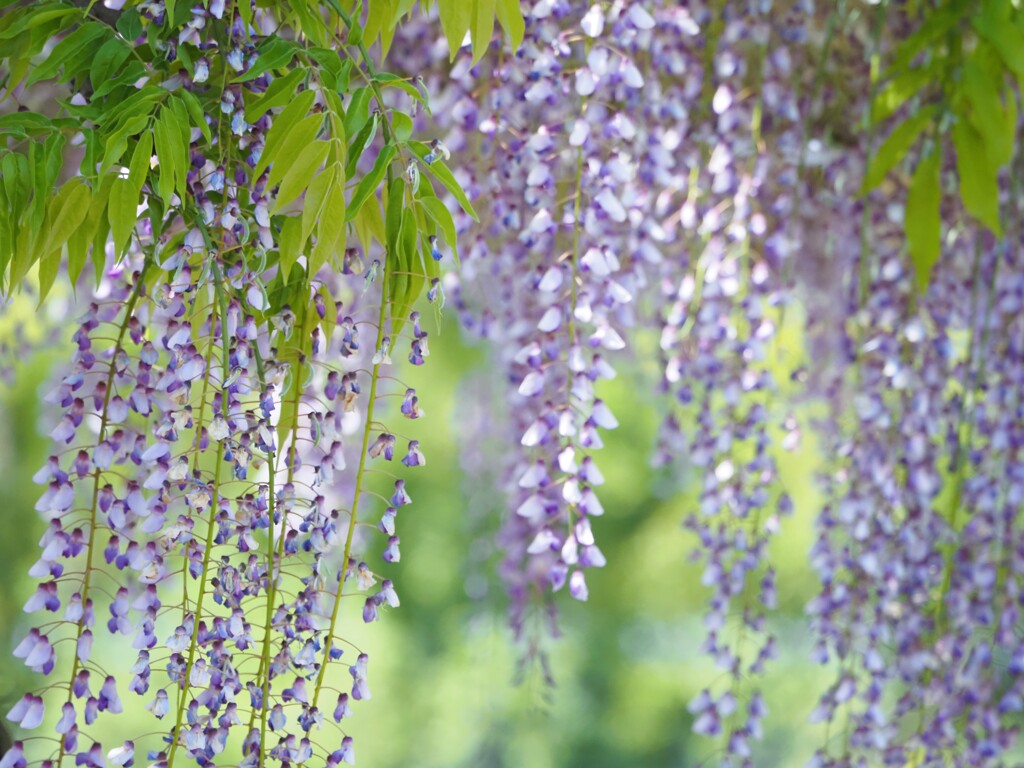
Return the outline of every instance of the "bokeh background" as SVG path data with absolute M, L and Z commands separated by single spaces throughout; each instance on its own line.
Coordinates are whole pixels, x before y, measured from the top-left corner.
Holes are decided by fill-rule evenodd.
M 372 626 L 362 624 L 359 602 L 351 601 L 344 619 L 345 637 L 371 654 L 372 701 L 360 703 L 347 728 L 355 738 L 359 764 L 371 768 L 502 766 L 521 768 L 657 768 L 719 765 L 715 744 L 692 734 L 687 702 L 722 673 L 700 650 L 705 589 L 688 557 L 695 543 L 679 524 L 695 504 L 699 489 L 685 466 L 653 470 L 650 459 L 661 414 L 655 337 L 642 337 L 631 361 L 599 393 L 619 417 L 621 428 L 607 434 L 600 464 L 608 480 L 601 493 L 606 514 L 594 527 L 609 565 L 590 574 L 590 600 L 582 605 L 560 594 L 562 638 L 545 643 L 556 685 L 548 686 L 536 664 L 516 674 L 522 649 L 513 646 L 506 625 L 493 536 L 503 507 L 494 467 L 478 446 L 463 444 L 466 425 L 481 419 L 500 437 L 500 408 L 488 406 L 489 370 L 483 351 L 465 340 L 449 314 L 433 340 L 427 367 L 402 373 L 419 391 L 428 417 L 418 423 L 429 465 L 409 477 L 408 486 L 415 503 L 401 519 L 402 562 L 385 570 L 395 581 L 403 603 Z M 0 386 L 0 639 L 0 703 L 5 711 L 27 689 L 39 683 L 9 652 L 29 628 L 21 607 L 35 586 L 27 575 L 45 526 L 33 507 L 40 490 L 29 479 L 49 453 L 48 418 L 42 398 L 72 349 L 73 323 L 61 328 L 60 316 L 72 310 L 52 301 L 48 320 L 40 323 L 28 298 L 14 301 L 0 318 L 0 340 L 6 347 L 7 381 Z M 773 546 L 772 559 L 779 575 L 779 606 L 774 624 L 780 654 L 761 683 L 770 711 L 753 764 L 783 768 L 804 765 L 829 734 L 807 718 L 835 671 L 814 664 L 803 610 L 818 581 L 807 560 L 817 503 L 813 476 L 825 460 L 807 436 L 795 451 L 778 455 L 783 483 L 797 507 Z M 141 707 L 153 696 L 135 697 L 123 684 L 126 715 L 99 720 L 118 733 L 93 732 L 116 742 L 130 732 L 151 730 L 155 721 Z M 801 339 L 783 332 L 776 357 L 790 371 L 802 364 Z M 115 643 L 97 642 L 98 662 L 126 652 Z M 348 676 L 343 663 L 336 671 L 339 687 Z M 801 417 L 813 416 L 814 403 L 806 403 Z

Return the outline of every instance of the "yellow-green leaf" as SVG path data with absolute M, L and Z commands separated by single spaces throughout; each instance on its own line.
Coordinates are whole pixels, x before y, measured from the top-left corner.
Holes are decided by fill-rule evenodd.
M 981 134 L 963 118 L 956 120 L 952 128 L 952 135 L 955 148 L 960 193 L 965 209 L 998 237 L 1002 233 L 1000 220 L 998 198 L 999 190 L 997 173 L 988 160 Z
M 458 254 L 456 228 L 451 214 L 446 205 L 436 197 L 423 197 L 417 201 L 431 220 L 437 225 L 446 244 L 452 251 L 457 263 L 459 259 Z
M 941 155 L 937 146 L 932 152 L 920 159 L 911 181 L 906 204 L 905 223 L 909 254 L 917 276 L 919 288 L 923 291 L 927 286 L 932 268 L 939 258 L 941 250 L 940 239 L 941 230 L 940 219 L 941 188 L 940 181 Z
M 892 79 L 878 91 L 873 100 L 871 107 L 871 117 L 873 122 L 880 123 L 886 120 L 900 108 L 906 101 L 934 79 L 935 75 L 934 66 L 924 66 L 919 68 L 911 69 L 902 72 Z
M 301 236 L 302 232 L 301 216 L 291 216 L 284 219 L 278 239 L 279 253 L 279 268 L 283 282 L 287 284 L 290 271 L 300 255 L 304 243 Z
M 288 134 L 295 125 L 308 114 L 315 98 L 315 91 L 307 90 L 297 95 L 274 120 L 267 134 L 264 148 L 252 174 L 252 178 L 258 178 L 285 145 L 285 140 Z
M 450 59 L 454 60 L 456 54 L 460 48 L 473 22 L 472 3 L 461 0 L 438 0 L 438 10 L 442 27 L 449 45 Z
M 339 250 L 339 243 L 343 243 L 345 227 L 345 214 L 344 181 L 340 173 L 336 171 L 335 176 L 328 188 L 323 209 L 320 214 L 317 230 L 317 241 L 310 255 L 309 275 L 315 275 L 331 256 Z
M 328 189 L 331 184 L 332 173 L 326 172 L 315 177 L 306 192 L 301 219 L 302 223 L 301 240 L 302 246 L 308 240 L 321 214 L 326 198 Z
M 371 170 L 363 177 L 352 196 L 346 216 L 348 221 L 354 219 L 364 204 L 374 193 L 379 187 L 384 178 L 388 166 L 396 154 L 396 148 L 392 145 L 387 145 L 380 152 Z
M 245 120 L 249 123 L 254 123 L 269 110 L 282 107 L 289 103 L 294 97 L 298 85 L 307 74 L 307 70 L 301 67 L 292 70 L 286 75 L 273 81 L 261 95 L 245 108 Z
M 314 141 L 303 146 L 300 152 L 292 158 L 292 162 L 288 163 L 283 156 L 274 166 L 274 172 L 283 167 L 286 169 L 271 213 L 276 213 L 293 201 L 308 188 L 316 172 L 326 159 L 329 148 L 329 143 L 324 141 Z
M 59 250 L 67 241 L 70 236 L 80 225 L 88 212 L 91 194 L 90 189 L 80 177 L 72 177 L 61 188 L 51 201 L 48 207 L 46 237 L 38 252 L 43 255 Z
M 866 192 L 878 186 L 894 166 L 901 161 L 924 129 L 931 123 L 935 116 L 937 107 L 929 106 L 921 109 L 895 128 L 871 157 L 861 191 Z
M 497 0 L 497 12 L 499 23 L 508 36 L 512 50 L 516 50 L 522 45 L 525 29 L 525 25 L 519 0 Z
M 493 34 L 496 8 L 495 6 L 496 0 L 476 0 L 470 4 L 472 8 L 472 37 L 473 63 L 479 61 L 488 50 Z

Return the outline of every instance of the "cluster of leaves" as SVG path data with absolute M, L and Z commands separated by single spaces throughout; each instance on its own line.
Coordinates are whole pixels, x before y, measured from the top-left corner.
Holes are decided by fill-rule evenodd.
M 13 290 L 38 264 L 41 299 L 45 299 L 66 257 L 69 280 L 77 282 L 91 253 L 98 279 L 105 263 L 108 237 L 118 255 L 125 253 L 138 221 L 149 219 L 153 239 L 174 247 L 196 214 L 186 203 L 192 131 L 198 128 L 207 148 L 223 144 L 231 130 L 228 118 L 213 122 L 226 87 L 249 83 L 269 73 L 274 78 L 263 92 L 245 90 L 245 122 L 252 124 L 271 112 L 275 116 L 261 156 L 248 176 L 254 181 L 269 167 L 268 187 L 280 186 L 272 212 L 277 253 L 267 254 L 268 266 L 279 260 L 281 285 L 286 285 L 295 262 L 311 243 L 307 273 L 311 275 L 331 260 L 339 268 L 347 224 L 354 229 L 368 253 L 372 240 L 388 246 L 389 258 L 394 259 L 394 293 L 406 314 L 424 282 L 438 275 L 428 242 L 436 236 L 455 249 L 455 225 L 429 182 L 420 182 L 416 164 L 431 153 L 427 144 L 412 141 L 411 115 L 387 107 L 389 90 L 404 93 L 416 108 L 429 109 L 427 94 L 408 80 L 373 70 L 364 42 L 379 39 L 386 52 L 399 19 L 411 12 L 412 1 L 369 3 L 364 24 L 352 23 L 362 12 L 361 3 L 328 2 L 324 7 L 295 0 L 272 9 L 294 34 L 276 34 L 254 41 L 253 63 L 241 73 L 233 70 L 222 55 L 207 63 L 193 42 L 176 42 L 174 33 L 193 18 L 190 4 L 167 2 L 162 28 L 133 6 L 104 21 L 88 9 L 66 2 L 31 3 L 8 10 L 0 21 L 0 59 L 7 103 L 21 91 L 53 93 L 56 107 L 50 114 L 19 110 L 0 116 L 0 273 L 5 291 Z M 522 20 L 512 2 L 473 4 L 440 2 L 438 10 L 455 52 L 469 27 L 479 56 L 491 41 L 495 12 L 512 35 L 522 35 Z M 472 214 L 471 207 L 449 168 L 433 158 L 419 164 Z M 374 149 L 378 153 L 370 171 L 346 195 L 362 156 Z M 404 173 L 415 181 L 384 183 L 396 161 L 406 162 Z M 361 50 L 368 70 L 364 73 L 357 57 L 339 57 L 338 43 Z M 302 215 L 287 213 L 288 205 L 304 197 Z M 387 222 L 378 205 L 366 205 L 381 189 Z M 267 296 L 286 299 L 286 291 L 268 285 Z M 310 113 L 319 94 L 327 109 Z M 237 4 L 240 15 L 252 14 L 248 3 Z M 303 147 L 300 153 L 281 152 L 287 147 Z M 339 25 L 348 32 L 342 40 L 335 31 Z M 201 81 L 210 87 L 182 85 Z M 388 206 L 389 197 L 404 202 Z M 199 66 L 213 69 L 198 75 Z
M 1011 0 L 948 0 L 936 8 L 919 7 L 921 22 L 914 32 L 901 41 L 891 55 L 888 67 L 880 76 L 871 111 L 872 123 L 893 122 L 893 128 L 871 157 L 863 183 L 864 192 L 877 188 L 914 149 L 917 163 L 909 181 L 905 217 L 908 252 L 923 290 L 941 253 L 943 181 L 952 143 L 959 196 L 966 213 L 998 237 L 1003 231 L 1000 210 L 1001 175 L 1013 158 L 1021 87 L 1024 82 L 1024 13 Z

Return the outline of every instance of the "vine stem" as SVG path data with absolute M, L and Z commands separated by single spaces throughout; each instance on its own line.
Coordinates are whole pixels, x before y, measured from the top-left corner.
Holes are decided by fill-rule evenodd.
M 181 736 L 180 730 L 188 696 L 189 678 L 195 662 L 199 629 L 206 592 L 207 582 L 220 496 L 220 482 L 223 459 L 223 441 L 219 441 L 216 452 L 213 485 L 202 566 L 199 578 L 200 584 L 193 621 L 193 628 L 190 640 L 189 655 L 179 690 L 176 718 L 167 764 L 168 768 L 172 768 Z M 221 286 L 222 274 L 207 231 L 204 226 L 201 231 L 205 238 L 208 250 L 211 254 L 211 267 L 215 282 L 214 286 L 220 312 L 219 318 L 216 310 L 211 311 L 211 336 L 216 334 L 217 323 L 220 323 L 223 355 L 222 366 L 222 384 L 228 380 L 230 362 L 229 343 L 227 336 L 227 324 L 226 299 Z M 211 373 L 208 366 L 204 383 L 205 394 Z M 183 571 L 183 580 L 187 583 L 188 573 Z M 214 345 L 211 337 L 210 359 Z M 227 408 L 226 397 L 222 407 Z M 197 429 L 201 430 L 203 426 L 201 421 Z
M 120 327 L 106 382 L 106 389 L 97 444 L 105 440 L 108 423 L 108 407 L 114 388 L 113 383 L 115 378 L 117 353 L 122 350 L 129 323 L 140 295 L 147 264 L 141 269 L 136 287 L 125 308 L 124 318 Z M 87 605 L 92 572 L 92 558 L 94 549 L 100 484 L 103 472 L 98 466 L 94 475 L 94 485 L 90 513 L 89 535 L 86 552 L 87 558 L 80 595 L 83 608 Z M 73 702 L 73 684 L 80 667 L 80 661 L 76 650 L 68 685 L 68 703 Z M 64 739 L 61 737 L 56 766 L 60 768 L 65 755 Z M 84 618 L 77 624 L 76 647 L 84 631 Z
M 322 688 L 341 605 L 345 581 L 345 573 L 347 569 L 357 520 L 371 433 L 374 422 L 374 413 L 381 362 L 373 365 L 361 451 L 348 527 L 342 561 L 342 571 L 328 629 L 324 651 L 325 657 L 318 673 L 311 704 L 311 708 L 316 708 Z M 389 273 L 386 266 L 382 274 L 382 284 L 377 337 L 375 350 L 379 350 L 383 343 L 387 303 L 387 278 Z
M 283 550 L 286 537 L 285 527 L 287 510 L 281 512 L 282 531 L 275 549 L 274 534 L 274 499 L 273 482 L 275 471 L 273 454 L 269 454 L 270 486 L 269 502 L 270 524 L 268 540 L 267 602 L 264 627 L 265 631 L 257 679 L 262 678 L 260 710 L 260 749 L 259 766 L 265 765 L 265 746 L 270 688 L 270 659 L 273 613 L 278 581 L 275 576 L 275 562 L 283 560 Z M 292 416 L 289 431 L 290 444 L 287 454 L 287 484 L 293 482 L 296 459 L 296 442 L 301 391 L 301 353 L 296 362 L 294 395 L 291 402 Z M 300 348 L 305 335 L 308 307 L 304 307 L 298 329 Z M 262 382 L 264 376 L 262 359 L 257 353 L 256 357 Z M 250 732 L 255 715 L 254 708 L 250 722 Z
M 223 462 L 223 442 L 219 442 L 217 450 L 212 493 L 210 505 L 210 513 L 205 542 L 205 548 L 200 578 L 201 582 L 194 615 L 192 635 L 190 639 L 189 656 L 183 675 L 172 741 L 166 768 L 172 768 L 177 749 L 181 736 L 180 732 L 189 686 L 189 677 L 194 665 L 203 605 L 206 594 L 206 588 L 219 500 L 221 466 Z

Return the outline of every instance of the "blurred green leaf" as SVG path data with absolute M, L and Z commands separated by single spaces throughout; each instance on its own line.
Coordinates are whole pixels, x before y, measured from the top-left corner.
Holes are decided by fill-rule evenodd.
M 476 0 L 469 4 L 472 8 L 472 35 L 473 63 L 478 62 L 486 53 L 492 40 L 496 8 L 496 0 Z
M 938 109 L 933 105 L 922 108 L 896 127 L 878 148 L 870 159 L 861 192 L 871 191 L 881 183 L 893 167 L 901 161 L 924 129 L 934 120 Z
M 1024 31 L 1017 25 L 1010 22 L 1009 12 L 1010 8 L 1009 3 L 996 0 L 988 0 L 982 2 L 980 11 L 972 17 L 971 22 L 978 34 L 998 51 L 1006 66 L 1018 77 L 1024 77 Z
M 1002 234 L 998 201 L 999 190 L 997 173 L 986 154 L 983 138 L 967 120 L 959 119 L 952 126 L 952 135 L 956 153 L 957 169 L 959 180 L 960 196 L 967 211 L 998 236 Z
M 936 73 L 934 66 L 926 66 L 904 71 L 888 82 L 874 97 L 871 107 L 871 117 L 873 122 L 880 123 L 886 120 L 902 106 L 925 85 L 934 79 Z
M 919 288 L 923 292 L 928 284 L 932 268 L 939 258 L 941 249 L 940 240 L 941 229 L 940 220 L 941 187 L 940 180 L 941 155 L 937 148 L 920 159 L 911 181 L 907 199 L 905 222 L 910 258 L 917 275 Z

